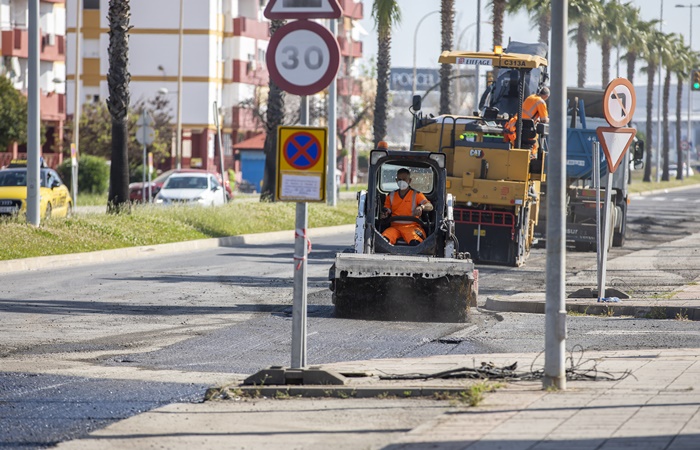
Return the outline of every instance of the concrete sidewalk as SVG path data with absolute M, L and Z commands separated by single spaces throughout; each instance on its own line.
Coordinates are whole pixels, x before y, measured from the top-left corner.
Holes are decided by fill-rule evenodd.
M 399 388 L 408 395 L 413 390 L 429 387 L 461 390 L 465 395 L 441 395 L 442 400 L 383 395 L 378 398 L 300 398 L 279 393 L 276 398 L 242 397 L 233 385 L 228 391 L 228 399 L 194 404 L 172 404 L 117 423 L 91 434 L 89 438 L 60 444 L 60 449 L 189 448 L 381 449 L 478 449 L 489 450 L 600 449 L 644 449 L 697 450 L 700 446 L 700 352 L 694 349 L 594 352 L 574 355 L 572 375 L 593 377 L 587 380 L 568 381 L 567 391 L 544 391 L 540 379 L 529 381 L 487 381 L 486 386 L 498 387 L 475 406 L 466 405 L 468 386 L 484 385 L 484 381 L 458 380 L 389 381 L 379 379 L 379 375 L 429 374 L 451 369 L 479 367 L 482 361 L 501 367 L 518 362 L 518 372 L 538 374 L 544 364 L 543 356 L 534 354 L 455 355 L 408 359 L 389 359 L 330 364 L 322 368 L 338 372 L 366 372 L 372 376 L 347 380 L 359 397 L 366 390 L 393 392 Z M 621 379 L 609 382 L 608 377 Z

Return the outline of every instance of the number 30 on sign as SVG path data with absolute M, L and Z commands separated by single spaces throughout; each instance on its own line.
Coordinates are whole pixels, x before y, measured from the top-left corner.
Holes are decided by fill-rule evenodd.
M 281 89 L 295 95 L 312 95 L 319 92 L 328 86 L 336 75 L 339 67 L 339 60 L 340 51 L 337 41 L 329 30 L 315 22 L 300 20 L 286 25 L 276 31 L 272 37 L 268 48 L 266 60 L 270 77 Z

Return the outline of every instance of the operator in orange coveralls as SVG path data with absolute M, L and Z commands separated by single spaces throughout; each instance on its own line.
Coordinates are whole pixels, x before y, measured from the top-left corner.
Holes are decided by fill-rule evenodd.
M 402 168 L 397 171 L 397 175 L 396 179 L 399 189 L 387 195 L 384 205 L 384 209 L 381 217 L 384 218 L 391 216 L 412 216 L 418 218 L 422 215 L 423 211 L 433 211 L 433 206 L 427 199 L 425 195 L 415 190 L 410 187 L 411 179 L 409 169 Z M 408 221 L 394 221 L 382 234 L 393 246 L 400 237 L 404 239 L 404 241 L 410 245 L 418 245 L 425 239 L 426 235 L 425 231 L 417 222 Z

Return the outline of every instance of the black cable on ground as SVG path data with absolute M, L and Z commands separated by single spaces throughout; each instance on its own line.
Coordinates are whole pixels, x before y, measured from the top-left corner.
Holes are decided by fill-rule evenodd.
M 512 381 L 530 381 L 539 380 L 544 377 L 544 369 L 534 370 L 533 366 L 542 353 L 540 353 L 533 361 L 528 372 L 517 372 L 517 362 L 507 366 L 498 367 L 491 363 L 482 362 L 479 367 L 463 367 L 435 373 L 423 374 L 386 375 L 378 377 L 382 380 L 417 380 L 440 379 L 482 379 Z M 617 376 L 610 372 L 599 370 L 597 361 L 593 359 L 583 359 L 584 349 L 578 344 L 569 353 L 567 359 L 569 366 L 566 370 L 566 378 L 570 381 L 620 381 L 631 375 L 631 371 L 626 371 Z

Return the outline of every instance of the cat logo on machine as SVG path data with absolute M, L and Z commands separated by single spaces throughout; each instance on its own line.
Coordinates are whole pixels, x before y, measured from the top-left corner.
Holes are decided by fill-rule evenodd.
M 468 154 L 472 157 L 481 158 L 483 157 L 483 150 L 479 149 L 470 149 L 470 153 Z

